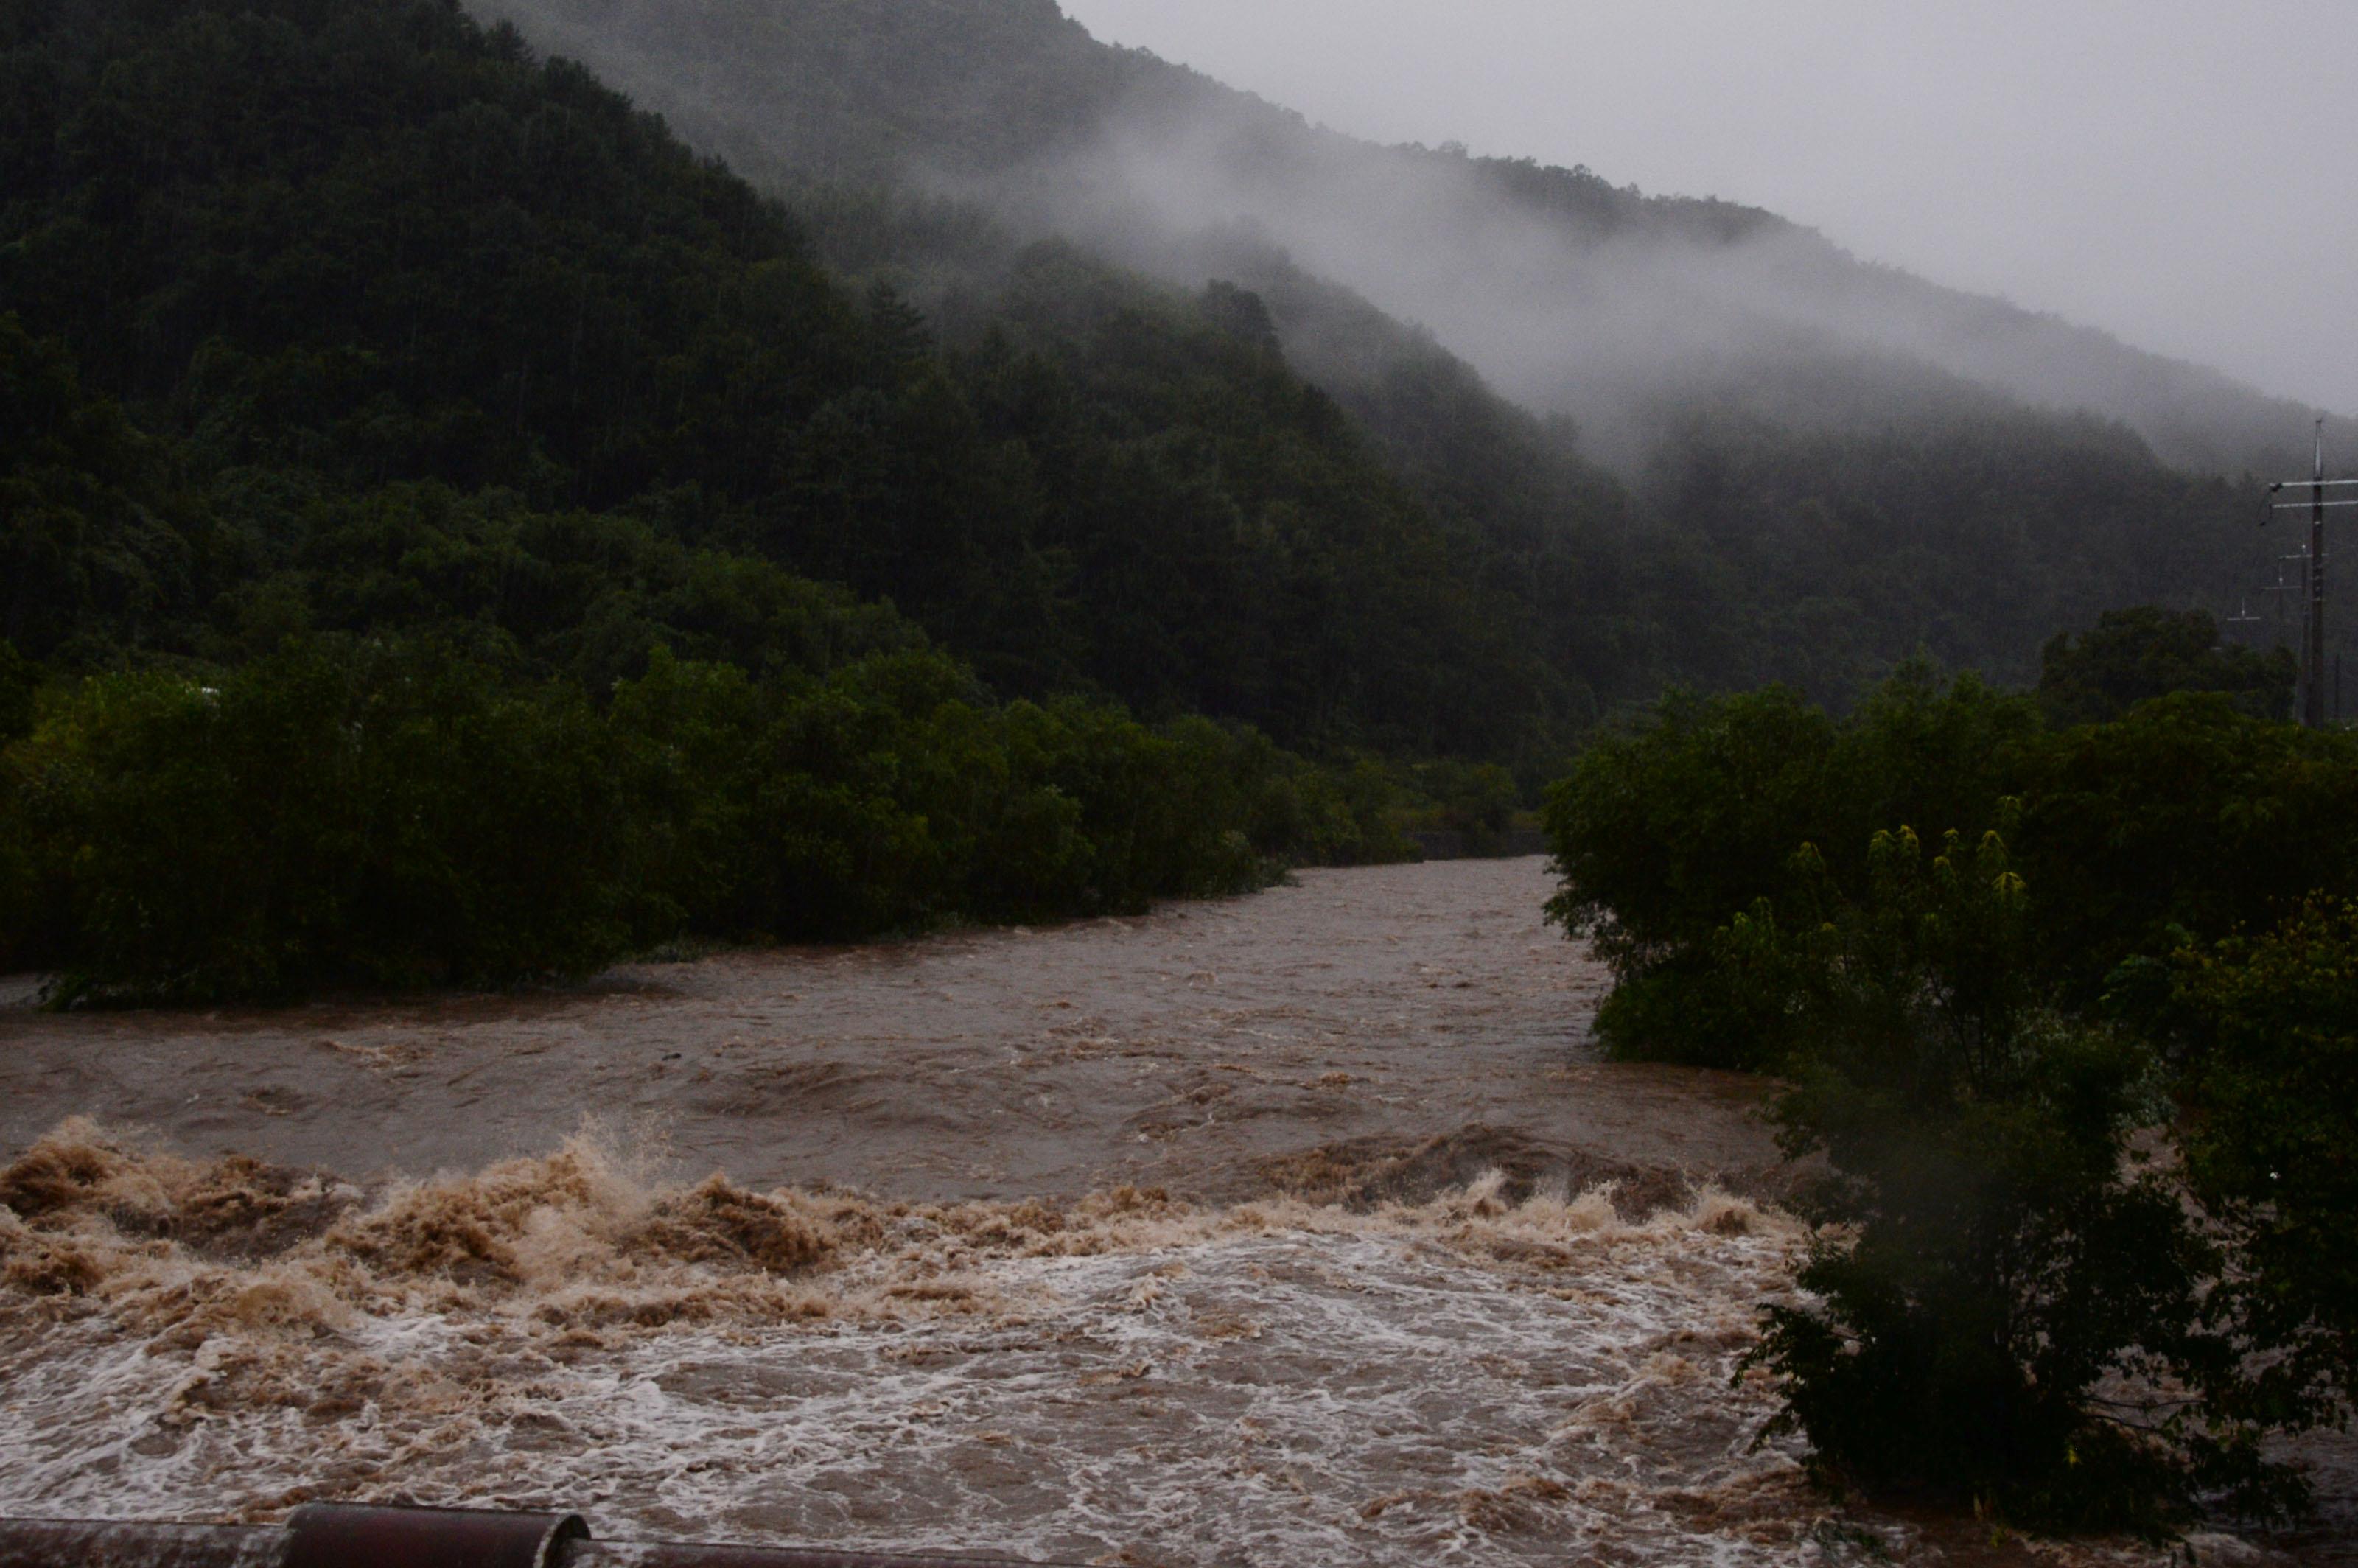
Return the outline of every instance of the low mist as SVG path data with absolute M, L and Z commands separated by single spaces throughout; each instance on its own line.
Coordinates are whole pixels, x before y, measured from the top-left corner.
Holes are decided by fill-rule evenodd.
M 2173 465 L 2219 473 L 2306 470 L 2310 410 L 2196 365 L 2141 351 L 2105 334 L 1857 258 L 1812 230 L 1730 200 L 1648 197 L 1587 170 L 1467 156 L 1460 147 L 1383 146 L 1315 127 L 1296 114 L 1143 52 L 1102 45 L 1048 0 L 902 0 L 849 14 L 794 0 L 472 0 L 487 17 L 514 21 L 535 49 L 579 59 L 750 177 L 790 194 L 886 189 L 948 196 L 990 215 L 1014 241 L 1066 237 L 1186 288 L 1217 278 L 1267 290 L 1288 352 L 1314 377 L 1336 373 L 1319 353 L 1345 333 L 1304 304 L 1333 291 L 1278 286 L 1329 279 L 1469 362 L 1501 392 L 1537 411 L 1571 416 L 1588 454 L 1634 476 L 1686 408 L 1731 406 L 1786 426 L 1857 427 L 2026 403 L 2122 421 Z M 1382 376 L 1359 321 L 1352 374 Z M 2331 438 L 2339 450 L 2358 449 L 2358 425 L 2341 421 Z
M 1469 157 L 1461 148 L 1379 147 L 1312 127 L 1278 108 L 1192 77 L 1184 92 L 1157 79 L 1116 110 L 1094 142 L 984 179 L 931 171 L 940 188 L 979 198 L 1029 229 L 1079 237 L 1132 265 L 1192 285 L 1235 265 L 1240 239 L 1280 249 L 1303 270 L 1342 283 L 1392 316 L 1423 328 L 1518 402 L 1577 419 L 1592 454 L 1627 470 L 1641 464 L 1665 411 L 1701 398 L 1738 405 L 1787 424 L 1880 425 L 1909 413 L 2005 397 L 2122 420 L 2175 464 L 2221 471 L 2289 460 L 2307 432 L 2307 411 L 2205 369 L 2136 351 L 2103 333 L 1860 261 L 1815 232 L 1761 211 L 1724 201 L 1646 198 L 1588 172 Z

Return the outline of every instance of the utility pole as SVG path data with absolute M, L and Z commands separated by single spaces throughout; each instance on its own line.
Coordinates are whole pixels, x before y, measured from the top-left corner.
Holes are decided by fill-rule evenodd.
M 2324 695 L 2324 652 L 2325 571 L 2326 566 L 2324 476 L 2322 454 L 2322 418 L 2315 426 L 2311 521 L 2309 546 L 2309 587 L 2305 663 L 2310 677 L 2305 701 L 2305 721 L 2311 730 L 2322 730 L 2327 725 Z
M 2304 722 L 2311 729 L 2323 730 L 2327 725 L 2325 638 L 2324 633 L 2326 547 L 2324 526 L 2329 508 L 2358 507 L 2358 498 L 2328 500 L 2327 490 L 2358 485 L 2358 480 L 2326 481 L 2322 452 L 2323 418 L 2316 421 L 2313 478 L 2304 486 L 2309 490 L 2310 535 L 2307 555 L 2307 618 L 2302 675 L 2304 689 Z M 2278 503 L 2272 498 L 2288 489 L 2304 488 L 2303 481 L 2280 481 L 2269 487 L 2269 513 L 2301 510 L 2303 503 Z
M 2306 593 L 2308 552 L 2305 548 L 2299 552 L 2277 557 L 2277 582 L 2264 589 L 2264 592 L 2277 596 L 2275 601 L 2275 616 L 2279 644 L 2284 641 L 2288 605 L 2294 606 L 2296 616 L 2306 616 L 2306 604 L 2293 600 L 2292 596 Z M 2302 562 L 2299 582 L 2285 581 L 2286 562 Z M 2303 622 L 2296 618 L 2295 626 Z

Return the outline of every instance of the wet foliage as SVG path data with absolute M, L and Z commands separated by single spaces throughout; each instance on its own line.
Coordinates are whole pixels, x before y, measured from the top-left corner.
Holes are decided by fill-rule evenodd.
M 1773 1371 L 1786 1398 L 1779 1429 L 1807 1433 L 1824 1474 L 1874 1492 L 1967 1499 L 2014 1522 L 2047 1529 L 2158 1530 L 2189 1520 L 2205 1492 L 2265 1513 L 2299 1501 L 2298 1478 L 2260 1461 L 2261 1420 L 2241 1375 L 2247 1327 L 2205 1291 L 2224 1261 L 2138 1134 L 2165 1118 L 2159 1059 L 2132 1033 L 2049 1007 L 2028 960 L 2029 892 L 1997 834 L 1931 850 L 1905 828 L 1872 841 L 1865 892 L 1854 901 L 1833 892 L 1806 850 L 1797 870 L 1806 888 L 1781 922 L 1766 901 L 1729 927 L 1722 951 L 1750 982 L 1781 991 L 1795 1040 L 1777 1117 L 1788 1152 L 1830 1159 L 1806 1206 L 1840 1229 L 1822 1236 L 1799 1279 L 1813 1303 L 1773 1306 L 1753 1363 Z
M 1563 880 L 1552 914 L 1594 939 L 1620 980 L 1597 1025 L 1619 1053 L 1771 1070 L 1789 1083 L 1776 1113 L 1788 1151 L 1830 1162 L 1811 1200 L 1830 1223 L 1801 1280 L 1817 1300 L 1773 1309 L 1757 1361 L 1780 1379 L 1789 1427 L 1806 1433 L 1828 1475 L 1877 1491 L 1944 1495 L 2041 1528 L 2168 1530 L 2208 1499 L 2269 1515 L 2300 1504 L 2299 1478 L 2262 1460 L 2264 1434 L 2339 1418 L 2349 1407 L 2344 1154 L 2353 1128 L 2347 900 L 2358 887 L 2358 739 L 2259 719 L 2244 709 L 2257 660 L 2121 657 L 2130 642 L 2184 643 L 2184 623 L 2147 611 L 2115 616 L 2078 646 L 2059 643 L 2039 701 L 1914 667 L 1839 721 L 1783 691 L 1666 702 L 1649 723 L 1592 749 L 1551 798 L 1548 819 Z M 2111 689 L 2087 672 L 2104 663 L 2177 687 L 2093 722 L 2050 728 L 2058 692 Z
M 682 661 L 663 651 L 599 708 L 565 680 L 522 681 L 432 643 L 313 638 L 213 676 L 159 671 L 98 676 L 49 693 L 33 730 L 0 756 L 0 956 L 60 971 L 59 1000 L 268 999 L 325 985 L 402 987 L 586 975 L 630 950 L 687 935 L 726 940 L 846 940 L 958 920 L 1023 922 L 1138 910 L 1153 899 L 1247 892 L 1302 861 L 1397 857 L 1390 792 L 1313 768 L 1256 734 L 1194 719 L 1152 729 L 1104 704 L 997 702 L 955 661 L 923 650 L 873 654 L 819 676 L 794 671 L 764 682 L 731 664 Z
M 2174 612 L 2148 606 L 2103 613 L 2093 628 L 2077 637 L 2060 633 L 2044 649 L 2038 694 L 2042 708 L 2053 722 L 2067 725 L 2116 719 L 2141 701 L 2179 690 L 2213 690 L 2230 694 L 2238 709 L 2264 719 L 2290 719 L 2299 670 L 2289 649 L 2279 646 L 2264 654 L 2252 648 L 2222 645 L 2215 620 L 2203 611 Z
M 27 656 L 76 668 L 259 641 L 292 624 L 366 632 L 424 622 L 512 638 L 540 672 L 574 674 L 599 692 L 663 641 L 763 669 L 806 654 L 807 622 L 856 615 L 803 578 L 892 603 L 1005 692 L 1109 694 L 1159 719 L 1191 711 L 1256 724 L 1290 744 L 1503 756 L 1564 724 L 1572 692 L 1459 531 L 1385 470 L 1347 415 L 1217 299 L 1169 294 L 1044 246 L 1018 259 L 986 331 L 949 348 L 892 289 L 847 285 L 815 262 L 794 217 L 568 62 L 537 60 L 511 29 L 483 30 L 446 0 L 85 0 L 8 6 L 0 26 L 0 394 L 11 412 L 0 468 L 12 502 L 0 630 Z M 750 596 L 753 627 L 696 625 Z
M 2150 1014 L 2125 998 L 2124 1012 L 2145 1021 L 2181 1071 L 2187 1183 L 2234 1240 L 2244 1265 L 2221 1285 L 2222 1297 L 2250 1323 L 2259 1342 L 2284 1346 L 2250 1393 L 2257 1408 L 2285 1419 L 2347 1418 L 2358 1376 L 2358 1184 L 2352 1151 L 2358 1148 L 2358 907 L 2345 895 L 2320 893 L 2276 925 L 2171 956 L 2165 991 L 2127 982 L 2123 990 L 2160 1005 Z M 2150 968 L 2136 979 L 2160 980 L 2164 975 Z
M 1599 1033 L 1622 1054 L 1730 1066 L 1775 1067 L 1795 1043 L 1780 1002 L 1723 963 L 1717 941 L 1728 922 L 1764 899 L 1783 909 L 1800 891 L 1793 855 L 1807 844 L 1829 886 L 1850 898 L 1866 892 L 1869 844 L 1879 832 L 2003 834 L 2029 890 L 2023 963 L 2073 1009 L 2094 1007 L 2118 965 L 2276 922 L 2315 889 L 2358 889 L 2358 837 L 2345 827 L 2358 804 L 2358 737 L 2302 730 L 2243 713 L 2231 694 L 2181 690 L 2139 705 L 2110 722 L 2050 729 L 2033 698 L 1999 690 L 1970 674 L 1946 681 L 1922 664 L 1905 668 L 1852 714 L 1837 719 L 1781 687 L 1712 699 L 1674 693 L 1641 723 L 1596 741 L 1551 795 L 1545 819 L 1563 880 L 1551 913 L 1614 965 L 1619 987 L 1599 1018 Z

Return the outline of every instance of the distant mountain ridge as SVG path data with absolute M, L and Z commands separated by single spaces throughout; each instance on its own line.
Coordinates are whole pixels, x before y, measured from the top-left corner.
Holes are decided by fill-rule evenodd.
M 2100 331 L 1859 260 L 1815 232 L 1734 201 L 1642 195 L 1585 169 L 1368 143 L 1313 126 L 1297 114 L 1145 52 L 1101 45 L 1047 0 L 478 0 L 483 13 L 516 21 L 539 48 L 580 58 L 739 168 L 766 179 L 915 183 L 969 195 L 1016 223 L 1080 238 L 1128 264 L 1200 287 L 1200 236 L 1242 225 L 1311 273 L 1344 285 L 1398 319 L 1422 324 L 1504 392 L 1535 409 L 1567 411 L 1590 430 L 1592 449 L 1634 472 L 1663 435 L 1666 411 L 1708 398 L 1801 425 L 1873 427 L 1914 406 L 1949 402 L 1960 380 L 2035 406 L 2084 410 L 2129 425 L 2172 465 L 2222 474 L 2281 468 L 2304 457 L 2309 410 L 2206 368 L 2135 349 Z M 2337 420 L 2336 441 L 2358 443 L 2358 422 Z
M 2307 411 L 2086 331 L 1863 263 L 1776 214 L 1730 202 L 1646 196 L 1586 170 L 1360 142 L 1144 52 L 1102 46 L 1045 0 L 468 0 L 544 51 L 579 58 L 793 207 L 832 266 L 895 287 L 925 310 L 946 343 L 983 347 L 1023 319 L 1088 317 L 1087 297 L 1131 290 L 1114 273 L 1144 275 L 1219 315 L 1239 290 L 1235 330 L 1266 338 L 1342 406 L 1476 560 L 1485 586 L 1526 606 L 1544 659 L 1595 697 L 1598 714 L 1672 681 L 1721 688 L 1783 679 L 1839 706 L 1915 651 L 2011 681 L 2032 678 L 2042 643 L 2114 606 L 2149 601 L 2232 615 L 2264 597 L 2285 546 L 2255 527 L 2257 494 L 2238 474 L 2306 463 Z
M 1631 255 L 1776 257 L 1796 231 L 1748 208 L 1640 198 L 1584 173 L 1365 147 L 1141 56 L 1100 49 L 1052 7 L 1010 0 L 527 0 L 597 24 L 599 47 L 469 21 L 456 0 L 0 0 L 0 398 L 32 413 L 0 424 L 0 635 L 55 668 L 255 654 L 298 631 L 367 637 L 413 628 L 596 694 L 640 673 L 655 647 L 751 668 L 830 668 L 842 651 L 931 639 L 1009 695 L 1117 695 L 1143 713 L 1243 719 L 1303 748 L 1504 760 L 1540 779 L 1590 728 L 1674 683 L 1720 690 L 1782 680 L 1840 705 L 1914 653 L 2026 681 L 2047 638 L 2139 601 L 2229 611 L 2275 567 L 2252 486 L 2167 468 L 2125 424 L 2036 409 L 1952 372 L 1798 323 L 1635 377 L 1630 358 L 1725 277 L 1659 265 L 1649 313 L 1619 308 Z M 1319 250 L 1360 231 L 1290 232 L 1227 165 L 1257 137 L 1277 180 L 1330 160 L 1329 210 L 1415 218 L 1357 287 Z M 1377 288 L 1451 285 L 1470 255 L 1519 275 L 1426 302 L 1494 309 L 1486 352 L 1520 348 L 1647 440 L 1607 469 L 1608 418 L 1525 395 L 1460 351 L 1467 321 L 1389 308 Z M 578 53 L 676 113 L 705 159 L 568 56 Z M 1416 251 L 1435 201 L 1463 214 Z

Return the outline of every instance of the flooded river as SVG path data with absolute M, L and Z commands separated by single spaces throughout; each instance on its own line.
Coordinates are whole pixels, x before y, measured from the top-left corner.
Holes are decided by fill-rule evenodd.
M 1770 1402 L 1736 1371 L 1761 1303 L 1785 1292 L 1806 1235 L 1773 1206 L 1784 1180 L 1746 1079 L 1601 1063 L 1585 1033 L 1603 973 L 1539 921 L 1545 863 L 1524 860 L 1306 874 L 1271 893 L 1123 920 L 832 952 L 764 952 L 626 969 L 575 991 L 277 1011 L 58 1016 L 0 1009 L 0 1512 L 257 1519 L 318 1498 L 579 1507 L 606 1536 L 669 1535 L 864 1547 L 986 1547 L 1071 1563 L 1169 1564 L 2040 1561 L 2044 1549 L 1839 1509 L 1806 1486 L 1792 1443 L 1759 1440 Z M 2125 1543 L 2072 1550 L 2079 1562 L 2163 1562 Z M 2199 1543 L 2212 1561 L 2248 1560 L 2224 1538 Z
M 752 1187 L 825 1182 L 911 1198 L 1069 1197 L 1127 1182 L 1217 1201 L 1269 1191 L 1272 1161 L 1290 1184 L 1379 1176 L 1387 1160 L 1422 1159 L 1412 1177 L 1503 1162 L 1524 1177 L 1549 1167 L 1574 1181 L 1677 1170 L 1755 1181 L 1775 1158 L 1739 1080 L 1595 1063 L 1585 1028 L 1606 975 L 1541 921 L 1542 859 L 1302 873 L 1294 884 L 1248 899 L 1173 906 L 1147 917 L 826 952 L 767 951 L 622 970 L 585 991 L 285 1011 L 52 1016 L 0 1012 L 0 1141 L 19 1148 L 63 1117 L 94 1112 L 156 1130 L 181 1152 L 235 1152 L 357 1175 L 470 1168 L 563 1141 L 590 1111 L 633 1138 L 665 1140 L 684 1169 L 719 1170 Z

